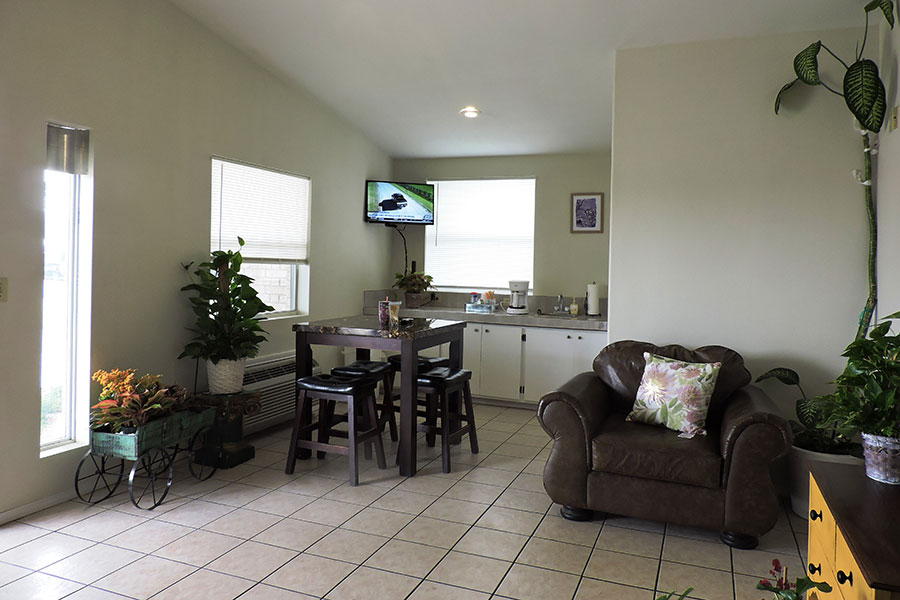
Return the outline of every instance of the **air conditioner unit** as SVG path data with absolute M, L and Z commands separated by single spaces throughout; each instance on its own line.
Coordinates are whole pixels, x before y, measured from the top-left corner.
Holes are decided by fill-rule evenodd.
M 293 352 L 261 357 L 248 361 L 243 380 L 243 392 L 258 392 L 261 397 L 261 411 L 253 416 L 245 416 L 243 424 L 245 434 L 250 434 L 292 419 L 295 412 L 295 388 L 294 381 L 296 360 Z M 322 371 L 314 360 L 313 375 Z

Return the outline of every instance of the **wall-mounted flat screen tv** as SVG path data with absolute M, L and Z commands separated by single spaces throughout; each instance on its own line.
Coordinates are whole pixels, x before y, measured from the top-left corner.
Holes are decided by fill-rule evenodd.
M 434 208 L 435 188 L 434 184 L 367 180 L 365 192 L 365 221 L 373 223 L 434 225 Z

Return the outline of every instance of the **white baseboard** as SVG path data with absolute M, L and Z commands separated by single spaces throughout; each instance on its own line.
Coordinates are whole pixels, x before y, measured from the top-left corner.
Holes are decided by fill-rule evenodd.
M 16 508 L 0 513 L 0 526 L 9 522 L 69 500 L 75 497 L 75 490 L 68 490 Z

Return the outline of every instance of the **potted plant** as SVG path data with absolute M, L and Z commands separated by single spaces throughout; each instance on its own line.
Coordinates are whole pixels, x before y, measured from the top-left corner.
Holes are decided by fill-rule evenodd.
M 835 380 L 836 392 L 816 398 L 816 405 L 826 419 L 835 423 L 835 430 L 845 435 L 858 431 L 862 434 L 866 473 L 871 479 L 900 486 L 900 396 L 900 335 L 890 335 L 890 319 L 900 319 L 900 311 L 884 318 L 884 322 L 871 329 L 867 337 L 854 340 L 841 355 L 848 359 L 846 370 Z
M 777 600 L 800 600 L 805 597 L 804 594 L 809 591 L 808 600 L 814 600 L 819 597 L 813 590 L 817 590 L 827 593 L 832 592 L 832 588 L 827 582 L 816 582 L 804 575 L 793 582 L 787 580 L 787 567 L 782 565 L 778 559 L 773 559 L 770 574 L 776 580 L 772 582 L 767 577 L 759 581 L 755 589 L 772 592 Z
M 91 407 L 91 428 L 96 431 L 101 430 L 111 433 L 132 433 L 139 427 L 145 425 L 152 420 L 168 416 L 177 411 L 186 409 L 189 396 L 187 390 L 176 385 L 164 387 L 160 384 L 161 376 L 146 374 L 138 378 L 135 369 L 114 369 L 110 371 L 98 370 L 91 378 L 103 386 L 97 403 Z
M 788 456 L 788 464 L 790 475 L 790 497 L 792 510 L 797 515 L 806 517 L 808 513 L 809 471 L 809 464 L 813 462 L 823 462 L 853 464 L 861 463 L 862 450 L 860 445 L 852 440 L 853 432 L 837 430 L 833 421 L 829 421 L 815 401 L 807 396 L 800 383 L 799 376 L 793 369 L 778 367 L 768 371 L 755 379 L 756 383 L 769 379 L 774 379 L 786 385 L 797 387 L 801 395 L 795 404 L 797 420 L 790 420 L 794 443 Z
M 201 263 L 193 273 L 198 278 L 195 282 L 185 286 L 181 290 L 196 293 L 190 299 L 196 318 L 196 326 L 190 330 L 195 333 L 193 340 L 186 345 L 179 358 L 190 357 L 206 360 L 210 394 L 236 393 L 241 390 L 246 359 L 257 355 L 260 343 L 266 341 L 266 333 L 259 324 L 257 316 L 261 312 L 275 310 L 260 299 L 250 277 L 240 274 L 242 259 L 240 249 L 244 244 L 244 240 L 238 237 L 239 251 L 212 251 L 210 261 Z M 187 272 L 193 263 L 181 264 Z
M 408 308 L 417 308 L 427 303 L 430 299 L 430 294 L 426 291 L 434 287 L 432 284 L 433 278 L 421 271 L 410 271 L 402 273 L 396 273 L 396 278 L 393 287 L 397 288 L 403 291 L 405 295 L 404 298 L 405 303 Z

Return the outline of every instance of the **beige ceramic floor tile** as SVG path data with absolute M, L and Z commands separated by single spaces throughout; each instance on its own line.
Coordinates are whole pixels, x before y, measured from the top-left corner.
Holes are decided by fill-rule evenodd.
M 694 588 L 690 594 L 691 598 L 700 598 L 706 600 L 733 600 L 734 596 L 732 576 L 730 572 L 714 570 L 695 566 L 663 561 L 661 564 L 657 589 L 662 593 L 672 591 L 682 592 L 690 587 Z
M 549 496 L 545 493 L 539 493 L 522 490 L 508 489 L 493 503 L 497 506 L 526 510 L 533 512 L 544 513 L 551 504 Z
M 302 494 L 310 496 L 321 496 L 340 486 L 343 482 L 340 480 L 319 476 L 312 474 L 306 474 L 278 488 L 282 491 Z
M 530 463 L 531 458 L 527 458 L 515 457 L 498 454 L 491 454 L 483 459 L 478 465 L 482 467 L 503 470 L 513 471 L 517 474 Z
M 722 543 L 710 542 L 670 536 L 666 536 L 663 551 L 663 560 L 728 571 L 731 571 L 731 555 L 730 548 Z
M 663 535 L 637 530 L 606 526 L 602 529 L 596 543 L 596 548 L 659 559 L 661 551 Z
M 497 592 L 500 595 L 521 600 L 545 600 L 549 598 L 569 598 L 573 596 L 579 583 L 579 576 L 542 569 L 515 563 L 503 580 Z
M 387 572 L 366 567 L 362 567 L 352 573 L 327 595 L 327 600 L 383 600 L 387 598 L 405 598 L 416 586 L 420 580 L 400 574 Z
M 246 462 L 227 469 L 217 469 L 213 475 L 213 478 L 224 481 L 230 482 L 234 482 L 246 477 L 261 470 L 261 467 L 248 464 Z
M 489 593 L 493 591 L 503 578 L 510 566 L 509 562 L 451 551 L 435 568 L 428 576 L 428 580 L 454 585 L 465 585 L 467 588 Z
M 584 574 L 587 577 L 649 589 L 654 589 L 656 583 L 659 567 L 659 560 L 655 558 L 650 558 L 618 553 L 597 548 L 593 550 Z
M 584 546 L 537 538 L 532 538 L 526 545 L 521 554 L 516 560 L 516 563 L 560 571 L 581 576 L 591 552 L 591 548 Z
M 551 511 L 543 519 L 535 532 L 535 536 L 543 538 L 589 546 L 594 546 L 602 527 L 602 522 L 586 521 L 571 521 L 561 517 Z
M 0 586 L 6 585 L 6 584 L 30 574 L 32 570 L 6 563 L 0 563 Z
M 455 551 L 463 552 L 509 561 L 513 560 L 528 540 L 527 536 L 506 532 L 478 527 L 472 527 L 459 541 L 454 548 Z
M 362 563 L 378 550 L 389 538 L 341 529 L 336 529 L 309 548 L 308 553 L 358 564 Z
M 281 516 L 249 510 L 240 508 L 204 526 L 203 529 L 217 533 L 239 537 L 247 539 L 256 535 L 282 520 Z
M 460 481 L 446 492 L 443 497 L 487 504 L 491 504 L 504 490 L 502 487 L 465 481 Z
M 226 486 L 230 483 L 223 480 L 212 478 L 202 481 L 196 479 L 192 477 L 175 477 L 171 490 L 172 494 L 182 497 L 189 497 L 196 498 L 210 493 Z
M 535 447 L 516 444 L 506 442 L 496 447 L 492 454 L 525 459 L 529 461 L 537 455 L 540 449 Z
M 35 570 L 43 568 L 96 544 L 91 541 L 58 533 L 48 533 L 50 534 L 32 540 L 0 554 L 0 561 Z
M 0 526 L 0 551 L 4 551 L 48 534 L 49 530 L 22 523 L 14 522 Z
M 272 490 L 276 489 L 298 478 L 301 474 L 296 472 L 293 474 L 285 474 L 283 469 L 272 469 L 266 468 L 258 471 L 236 481 L 239 484 L 250 485 Z
M 455 484 L 456 480 L 452 478 L 433 475 L 421 475 L 417 473 L 417 475 L 409 478 L 398 486 L 396 489 L 404 491 L 435 496 L 439 496 L 443 494 Z
M 96 541 L 102 541 L 146 522 L 146 518 L 136 516 L 115 511 L 105 511 L 58 530 L 62 533 Z
M 420 516 L 414 518 L 412 522 L 408 525 L 395 536 L 398 539 L 449 549 L 468 531 L 468 525 L 451 522 L 427 517 Z
M 479 434 L 480 434 L 481 429 L 496 431 L 507 433 L 511 435 L 516 432 L 521 428 L 521 425 L 516 423 L 511 423 L 492 419 L 478 426 Z
M 463 481 L 505 487 L 509 485 L 514 480 L 516 476 L 514 472 L 498 469 L 494 469 L 480 466 L 473 469 L 463 477 Z
M 522 473 L 510 484 L 510 488 L 542 493 L 546 493 L 543 484 L 543 479 L 541 475 L 537 475 Z
M 66 600 L 128 600 L 127 597 L 93 587 L 87 586 L 71 595 L 65 597 Z
M 412 515 L 369 507 L 364 509 L 341 526 L 344 529 L 388 537 L 392 537 L 414 519 Z
M 326 525 L 337 526 L 349 519 L 363 508 L 359 505 L 322 498 L 310 503 L 291 515 L 292 518 L 318 523 Z
M 105 509 L 96 505 L 89 505 L 79 501 L 69 501 L 29 515 L 19 520 L 20 522 L 46 529 L 57 530 L 104 511 Z M 3 547 L 3 529 L 9 526 L 0 527 L 0 547 Z
M 693 527 L 677 525 L 669 523 L 666 527 L 666 535 L 694 539 L 711 542 L 721 543 L 719 538 L 720 532 L 716 531 Z
M 297 551 L 277 547 L 252 541 L 248 541 L 225 554 L 206 566 L 208 569 L 256 581 L 260 581 L 298 555 Z
M 352 486 L 347 482 L 324 495 L 323 497 L 328 499 L 367 506 L 386 493 L 386 489 L 382 487 L 370 485 L 362 485 Z
M 40 573 L 34 573 L 0 588 L 0 600 L 38 600 L 57 600 L 81 588 L 81 584 Z
M 194 571 L 196 567 L 152 556 L 145 557 L 97 581 L 93 586 L 106 590 L 140 599 L 146 599 L 171 585 Z
M 435 501 L 435 497 L 430 495 L 407 492 L 402 490 L 394 489 L 382 496 L 373 503 L 372 507 L 401 512 L 414 515 L 417 515 Z
M 334 528 L 330 526 L 309 522 L 288 518 L 269 528 L 253 538 L 257 542 L 269 544 L 296 551 L 303 551 L 331 532 Z
M 267 467 L 271 467 L 275 466 L 280 467 L 282 471 L 287 456 L 286 452 L 278 452 L 270 450 L 255 449 L 254 454 L 254 458 L 247 461 L 245 464 L 253 466 Z
M 658 521 L 654 521 L 616 515 L 607 515 L 604 523 L 608 526 L 618 527 L 662 534 L 666 531 L 666 523 Z
M 467 524 L 472 524 L 479 519 L 488 507 L 483 504 L 475 503 L 447 498 L 442 498 L 438 499 L 425 510 L 421 513 L 424 516 Z
M 158 520 L 164 521 L 195 528 L 201 527 L 235 510 L 234 507 L 217 504 L 200 500 L 195 500 L 157 517 Z
M 195 530 L 191 528 L 157 520 L 150 520 L 110 538 L 105 543 L 127 549 L 145 553 L 150 553 Z
M 201 530 L 197 530 L 173 542 L 154 552 L 156 556 L 197 566 L 201 566 L 215 559 L 240 544 L 242 540 L 234 537 Z
M 617 584 L 604 581 L 599 581 L 587 578 L 581 580 L 574 600 L 653 600 L 656 596 L 651 590 Z
M 367 566 L 410 576 L 422 578 L 443 558 L 447 551 L 443 549 L 394 539 L 389 541 L 364 563 Z
M 492 506 L 486 511 L 475 525 L 482 527 L 526 535 L 530 535 L 534 532 L 541 520 L 541 514 L 497 506 Z
M 268 493 L 268 489 L 255 486 L 246 485 L 239 483 L 232 483 L 203 496 L 201 499 L 207 501 L 236 507 L 240 507 Z
M 409 600 L 488 600 L 489 594 L 429 581 L 424 581 L 416 589 L 413 594 L 409 596 Z
M 67 558 L 53 564 L 42 570 L 46 573 L 85 584 L 91 583 L 117 570 L 130 563 L 142 558 L 143 554 L 136 552 L 102 544 L 97 544 Z
M 248 503 L 244 508 L 283 516 L 289 516 L 317 499 L 315 497 L 307 496 L 274 490 L 263 496 Z
M 201 569 L 184 578 L 154 597 L 154 600 L 182 600 L 192 598 L 201 598 L 205 600 L 232 600 L 252 586 L 255 582 L 212 571 Z
M 763 551 L 758 549 L 748 550 L 732 549 L 733 568 L 735 573 L 757 577 L 768 577 L 771 568 L 773 559 L 777 559 L 789 568 L 789 573 L 801 573 L 806 571 L 797 554 L 787 555 Z
M 790 529 L 780 528 L 776 528 L 759 538 L 759 544 L 757 548 L 759 550 L 783 554 L 794 554 L 798 552 L 798 545 L 794 535 Z
M 357 567 L 348 563 L 307 554 L 301 554 L 264 580 L 265 583 L 318 597 L 323 596 Z
M 258 584 L 240 596 L 240 600 L 306 600 L 315 599 L 319 597 L 304 594 L 264 584 Z

